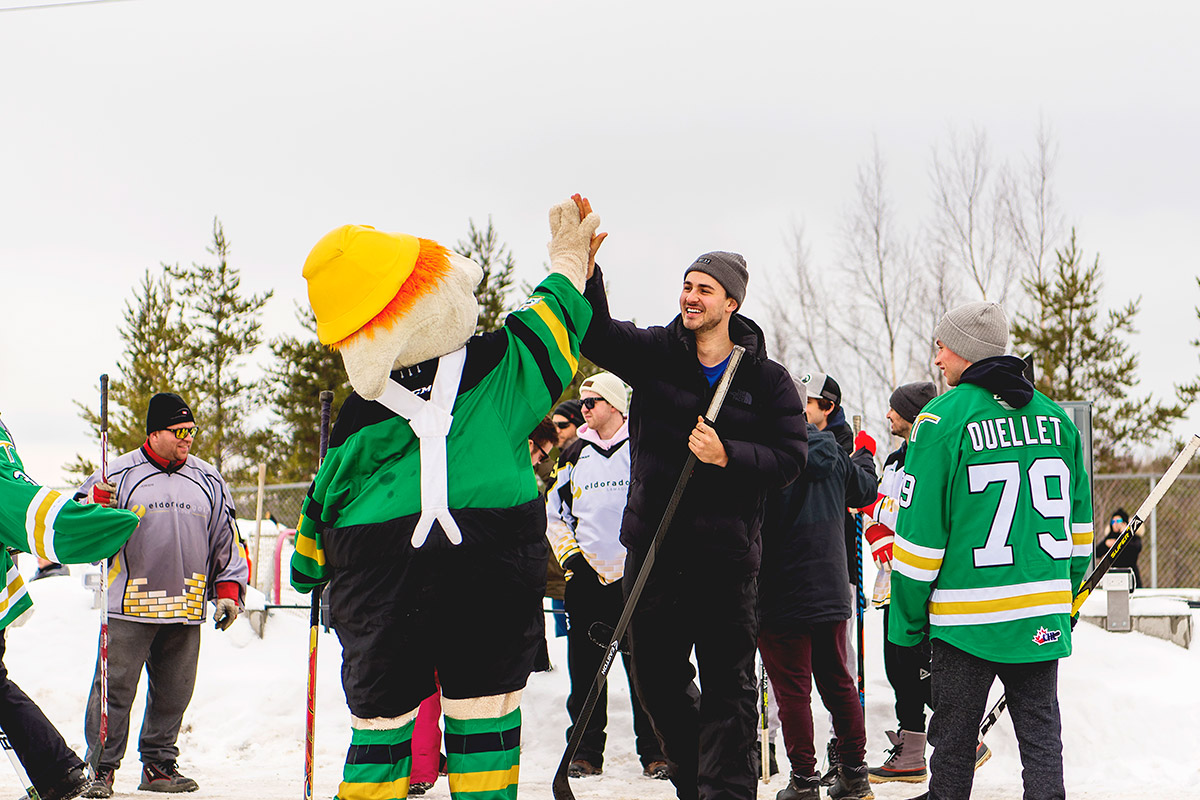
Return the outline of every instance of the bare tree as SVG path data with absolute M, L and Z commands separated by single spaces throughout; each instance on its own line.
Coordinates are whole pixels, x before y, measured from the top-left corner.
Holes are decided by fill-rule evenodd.
M 823 368 L 822 354 L 829 354 L 833 339 L 831 332 L 836 322 L 830 312 L 832 297 L 828 295 L 820 276 L 811 264 L 811 255 L 805 240 L 805 229 L 803 223 L 796 223 L 789 237 L 790 264 L 780 275 L 768 278 L 769 288 L 766 306 L 772 358 L 785 366 L 797 376 L 805 365 Z
M 940 250 L 946 262 L 962 271 L 981 299 L 1004 303 L 1010 289 L 1017 284 L 1018 266 L 1014 256 L 1002 181 L 992 179 L 993 167 L 985 133 L 979 129 L 966 138 L 952 130 L 945 151 L 933 147 L 930 175 L 933 186 L 934 211 L 930 231 L 933 245 Z

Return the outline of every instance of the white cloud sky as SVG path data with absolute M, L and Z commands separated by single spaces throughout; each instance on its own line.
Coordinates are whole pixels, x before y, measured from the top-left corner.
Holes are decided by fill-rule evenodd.
M 527 280 L 536 280 L 545 259 L 546 208 L 576 190 L 589 195 L 611 235 L 602 253 L 616 314 L 656 323 L 672 317 L 681 271 L 697 253 L 713 249 L 739 250 L 751 265 L 747 316 L 761 316 L 765 276 L 787 261 L 786 236 L 802 221 L 816 261 L 827 264 L 836 254 L 839 216 L 852 198 L 856 171 L 878 139 L 902 222 L 914 223 L 927 213 L 929 152 L 951 129 L 987 131 L 997 161 L 1031 156 L 1039 119 L 1050 125 L 1060 150 L 1055 191 L 1089 258 L 1100 252 L 1112 306 L 1140 293 L 1141 388 L 1162 395 L 1200 369 L 1191 340 L 1199 334 L 1196 244 L 1200 53 L 1193 45 L 1200 9 L 1191 4 L 1055 3 L 424 3 L 280 0 L 136 1 L 0 14 L 0 268 L 6 321 L 0 356 L 0 406 L 33 476 L 53 484 L 74 453 L 96 450 L 71 401 L 94 402 L 98 374 L 115 370 L 121 309 L 144 270 L 164 262 L 204 261 L 213 215 L 222 219 L 247 291 L 276 290 L 265 320 L 268 336 L 297 331 L 292 307 L 305 296 L 299 267 L 313 242 L 335 225 L 355 221 L 453 243 L 490 214 Z

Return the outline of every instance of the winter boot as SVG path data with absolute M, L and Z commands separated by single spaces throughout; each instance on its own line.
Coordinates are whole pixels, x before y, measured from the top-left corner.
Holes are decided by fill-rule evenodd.
M 92 777 L 86 773 L 82 767 L 77 767 L 72 769 L 49 788 L 39 795 L 44 800 L 65 800 L 76 797 L 92 785 Z
M 990 759 L 991 755 L 990 749 L 988 747 L 984 742 L 980 741 L 977 746 L 976 750 L 975 769 L 978 770 L 984 763 Z
M 886 731 L 887 735 L 893 746 L 889 751 L 889 758 L 879 767 L 869 769 L 869 782 L 878 783 L 895 781 L 908 782 L 922 782 L 929 778 L 925 756 L 926 734 L 902 730 L 898 732 Z
M 864 763 L 853 767 L 843 763 L 838 766 L 838 774 L 828 793 L 831 800 L 871 800 L 874 796 L 869 780 L 868 768 Z
M 793 772 L 790 777 L 789 784 L 776 794 L 776 800 L 819 800 L 820 776 L 816 775 L 807 776 L 801 776 Z
M 827 744 L 827 771 L 821 775 L 820 781 L 820 785 L 828 787 L 832 785 L 836 778 L 840 760 L 837 750 L 837 740 L 834 736 Z
M 101 767 L 96 771 L 91 783 L 83 791 L 82 796 L 88 798 L 108 798 L 112 797 L 114 792 L 113 787 L 115 776 L 115 770 L 109 768 Z
M 153 764 L 143 764 L 142 779 L 139 790 L 174 793 L 196 791 L 199 787 L 196 781 L 181 774 L 175 761 L 170 761 Z

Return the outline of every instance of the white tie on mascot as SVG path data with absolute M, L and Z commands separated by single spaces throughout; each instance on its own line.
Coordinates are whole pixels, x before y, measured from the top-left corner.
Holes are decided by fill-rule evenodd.
M 498 331 L 473 336 L 479 311 L 473 292 L 483 275 L 480 266 L 430 240 L 358 226 L 340 226 L 316 243 L 303 268 L 320 340 L 341 352 L 354 392 L 339 409 L 328 452 L 305 500 L 292 563 L 292 584 L 302 592 L 328 581 L 330 616 L 343 648 L 342 682 L 352 717 L 351 741 L 338 798 L 406 798 L 409 786 L 413 724 L 420 702 L 441 687 L 451 796 L 485 800 L 516 797 L 521 723 L 519 701 L 529 674 L 545 656 L 543 597 L 548 550 L 545 513 L 529 456 L 528 436 L 573 378 L 592 311 L 581 293 L 598 219 L 582 199 L 551 208 L 551 272 Z

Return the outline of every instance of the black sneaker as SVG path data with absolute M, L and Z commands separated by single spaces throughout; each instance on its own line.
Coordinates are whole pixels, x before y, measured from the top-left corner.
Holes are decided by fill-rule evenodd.
M 410 797 L 415 796 L 424 796 L 428 790 L 432 788 L 434 784 L 430 782 L 416 782 L 410 784 L 408 794 Z
M 78 796 L 91 785 L 92 780 L 82 766 L 74 768 L 47 790 L 40 794 L 41 800 L 67 800 Z
M 669 780 L 669 766 L 665 761 L 660 760 L 649 763 L 643 770 L 643 776 L 658 780 Z
M 86 798 L 108 798 L 113 796 L 113 785 L 115 777 L 115 770 L 101 767 L 96 772 L 89 783 L 84 789 L 82 796 Z
M 195 791 L 199 788 L 196 781 L 183 775 L 179 772 L 175 760 L 156 764 L 143 764 L 142 779 L 139 790 L 174 793 Z

